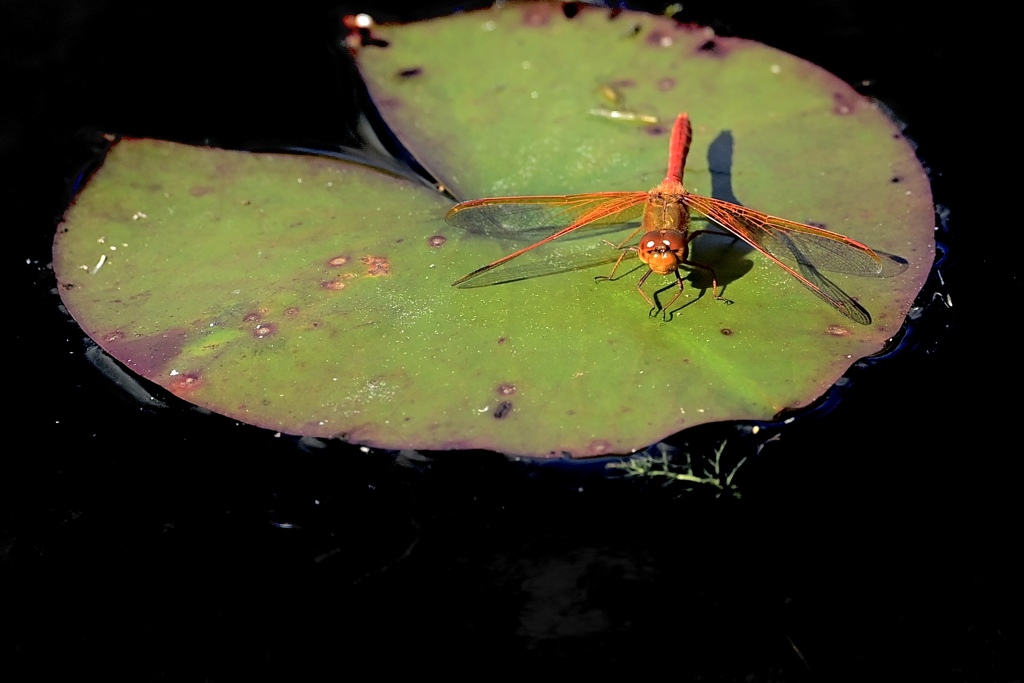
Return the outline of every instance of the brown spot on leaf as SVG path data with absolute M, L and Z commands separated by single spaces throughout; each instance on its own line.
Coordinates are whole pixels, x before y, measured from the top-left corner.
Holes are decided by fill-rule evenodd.
M 256 322 L 260 320 L 262 316 L 257 312 L 250 312 L 243 317 L 243 322 Z
M 508 401 L 502 401 L 498 405 L 493 414 L 496 419 L 503 419 L 512 413 L 513 407 L 512 403 Z
M 330 258 L 327 262 L 328 267 L 340 267 L 348 264 L 350 260 L 350 257 L 346 255 L 341 255 Z
M 670 47 L 674 41 L 671 35 L 659 29 L 655 29 L 648 34 L 645 41 L 650 45 L 656 47 Z
M 293 306 L 285 309 L 284 314 L 289 317 L 293 317 L 297 315 L 301 310 L 297 307 Z
M 193 186 L 190 190 L 190 194 L 195 197 L 200 197 L 205 195 L 214 191 L 213 188 L 205 186 Z
M 175 375 L 168 387 L 172 392 L 178 395 L 189 393 L 197 389 L 204 384 L 203 378 L 199 373 L 193 372 L 188 372 Z
M 367 274 L 372 277 L 382 276 L 386 276 L 390 274 L 390 265 L 387 257 L 379 256 L 365 256 L 359 260 L 367 266 Z
M 70 290 L 74 288 L 76 286 L 72 283 L 63 283 L 62 282 L 61 287 L 66 290 Z
M 428 242 L 429 246 L 436 248 L 442 246 L 446 242 L 446 238 L 441 235 L 435 235 L 428 238 Z
M 423 69 L 420 67 L 411 67 L 404 69 L 400 70 L 397 74 L 399 78 L 412 78 L 420 75 L 423 73 Z
M 506 343 L 507 339 L 504 337 L 500 337 L 496 340 L 498 345 L 502 345 Z
M 265 338 L 276 334 L 277 328 L 276 324 L 272 323 L 261 323 L 253 329 L 253 336 L 259 339 Z
M 512 395 L 516 393 L 517 389 L 515 385 L 511 383 L 502 383 L 497 388 L 497 392 L 499 395 L 506 396 Z
M 552 13 L 555 9 L 551 4 L 543 3 L 528 5 L 524 7 L 523 16 L 523 24 L 530 27 L 538 27 L 546 25 L 550 22 Z
M 733 335 L 733 331 L 729 328 L 722 328 L 720 331 L 722 335 L 727 336 Z
M 834 325 L 829 325 L 826 331 L 829 335 L 833 336 L 842 337 L 849 336 L 851 333 L 850 329 L 849 329 L 844 326 L 836 324 L 832 324 Z
M 845 116 L 853 113 L 856 107 L 856 101 L 847 93 L 842 93 L 838 92 L 833 94 L 833 113 L 841 116 Z
M 336 291 L 340 290 L 345 289 L 347 285 L 344 280 L 338 279 L 330 280 L 321 282 L 321 288 Z
M 109 343 L 110 342 L 120 341 L 126 337 L 125 333 L 120 330 L 115 330 L 105 335 L 104 336 L 104 340 Z

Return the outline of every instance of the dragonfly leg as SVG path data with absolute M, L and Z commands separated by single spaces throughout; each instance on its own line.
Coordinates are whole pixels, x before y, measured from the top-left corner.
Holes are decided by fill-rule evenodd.
M 633 231 L 623 240 L 619 244 L 614 244 L 606 240 L 603 240 L 607 243 L 613 246 L 617 249 L 624 249 L 627 245 L 633 241 L 635 237 L 645 226 L 642 225 Z
M 609 275 L 605 276 L 595 276 L 595 281 L 613 280 L 618 268 L 626 255 L 632 251 L 636 251 L 636 249 L 632 247 L 623 251 L 622 252 L 616 261 Z
M 695 231 L 689 233 L 689 239 L 691 242 L 693 238 L 701 234 L 706 234 L 726 237 L 735 242 L 740 238 L 736 235 L 730 232 L 725 232 L 709 229 L 703 229 Z
M 675 295 L 664 308 L 664 310 L 670 309 L 675 302 L 680 296 L 684 290 L 684 282 L 677 267 L 674 272 L 676 277 L 676 281 L 678 286 L 678 290 Z
M 698 268 L 707 272 L 711 275 L 712 285 L 712 291 L 713 295 L 716 300 L 727 300 L 718 294 L 717 276 L 713 268 L 704 264 L 697 262 L 688 260 L 683 262 L 683 265 L 692 268 Z
M 642 276 L 637 284 L 637 288 L 639 292 L 652 308 L 653 309 L 661 309 L 644 291 L 642 287 L 645 282 L 652 273 L 652 269 L 648 269 L 646 273 Z

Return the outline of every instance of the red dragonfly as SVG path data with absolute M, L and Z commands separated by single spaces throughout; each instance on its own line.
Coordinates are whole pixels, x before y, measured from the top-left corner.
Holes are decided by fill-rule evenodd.
M 542 227 L 561 228 L 543 239 L 480 268 L 452 283 L 460 286 L 536 248 L 584 227 L 630 223 L 642 214 L 641 225 L 615 248 L 623 250 L 609 275 L 595 279 L 612 279 L 624 258 L 634 252 L 647 267 L 636 288 L 654 310 L 668 311 L 683 292 L 684 283 L 678 268 L 701 269 L 711 274 L 713 296 L 719 300 L 717 278 L 712 267 L 689 259 L 690 243 L 700 234 L 717 234 L 742 239 L 847 317 L 862 324 L 870 324 L 870 315 L 847 294 L 818 272 L 817 268 L 844 273 L 868 276 L 891 276 L 906 268 L 905 260 L 886 254 L 880 255 L 860 242 L 834 232 L 772 216 L 736 204 L 687 192 L 682 184 L 683 169 L 693 133 L 686 112 L 678 115 L 671 133 L 667 175 L 660 184 L 648 192 L 604 192 L 572 195 L 497 197 L 462 202 L 451 209 L 445 219 L 454 227 L 493 226 L 516 231 Z M 642 287 L 652 272 L 662 275 L 675 274 L 678 291 L 666 307 L 655 303 Z M 701 230 L 689 231 L 690 209 L 728 231 Z M 637 246 L 626 246 L 641 229 L 644 233 Z M 780 261 L 780 256 L 796 263 L 797 269 Z

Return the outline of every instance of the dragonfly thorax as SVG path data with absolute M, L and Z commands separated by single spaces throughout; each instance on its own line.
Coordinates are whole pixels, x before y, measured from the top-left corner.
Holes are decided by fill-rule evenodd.
M 688 208 L 681 199 L 686 193 L 681 184 L 666 180 L 649 192 L 643 212 L 643 226 L 647 231 L 651 231 L 660 229 L 673 230 L 685 233 L 687 229 L 690 216 Z

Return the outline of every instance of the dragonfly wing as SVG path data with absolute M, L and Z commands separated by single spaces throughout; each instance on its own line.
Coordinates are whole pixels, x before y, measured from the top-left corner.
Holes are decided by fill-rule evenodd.
M 467 281 L 460 281 L 457 285 L 461 288 L 476 288 L 509 283 L 568 272 L 573 272 L 603 265 L 613 264 L 620 259 L 621 251 L 607 247 L 595 253 L 551 254 L 540 260 L 532 260 L 526 259 L 503 267 L 482 272 Z M 625 259 L 635 258 L 635 252 L 626 254 Z
M 546 237 L 475 271 L 457 280 L 453 285 L 461 285 L 533 249 L 581 228 L 629 223 L 639 217 L 649 194 L 645 192 L 613 192 L 578 195 L 488 198 L 461 203 L 452 208 L 446 216 L 447 222 L 451 225 L 486 234 L 514 235 L 541 228 L 561 228 Z
M 833 306 L 844 315 L 860 324 L 867 325 L 871 323 L 870 313 L 842 289 L 809 264 L 799 263 L 798 268 L 802 274 L 797 278 L 814 293 L 822 299 Z
M 906 261 L 890 255 L 880 256 L 864 244 L 845 236 L 812 226 L 774 217 L 735 204 L 697 195 L 687 194 L 683 200 L 687 205 L 751 245 L 789 273 L 814 293 L 851 319 L 862 324 L 870 324 L 870 314 L 844 291 L 819 272 L 818 268 L 842 273 L 866 276 L 888 276 L 896 274 L 906 267 Z M 796 269 L 784 263 L 781 259 L 796 263 Z
M 648 193 L 642 192 L 610 192 L 573 195 L 503 197 L 488 198 L 462 202 L 451 209 L 446 216 L 446 221 L 451 225 L 472 232 L 490 235 L 509 236 L 542 228 L 557 229 L 575 225 L 579 227 L 628 223 L 639 216 Z M 636 206 L 636 211 L 627 211 Z
M 843 235 L 812 226 L 771 216 L 734 204 L 702 196 L 687 194 L 683 202 L 764 253 L 829 271 L 866 276 L 885 275 L 884 259 L 867 246 Z

